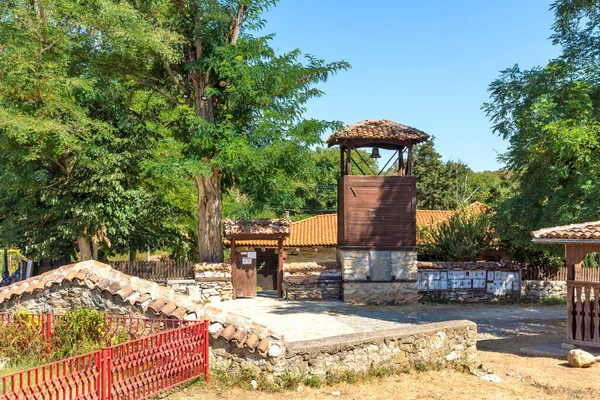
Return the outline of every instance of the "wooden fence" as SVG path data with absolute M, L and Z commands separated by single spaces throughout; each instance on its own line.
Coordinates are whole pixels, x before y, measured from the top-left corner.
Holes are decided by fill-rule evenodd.
M 559 281 L 567 281 L 568 269 L 565 265 L 559 268 L 545 268 L 530 266 L 522 269 L 522 280 L 536 280 Z M 578 268 L 576 272 L 575 280 L 580 281 L 600 281 L 600 268 Z
M 194 279 L 194 263 L 186 261 L 136 261 L 134 262 L 113 262 L 109 264 L 115 269 L 129 275 L 156 282 L 165 282 L 168 280 L 173 280 Z

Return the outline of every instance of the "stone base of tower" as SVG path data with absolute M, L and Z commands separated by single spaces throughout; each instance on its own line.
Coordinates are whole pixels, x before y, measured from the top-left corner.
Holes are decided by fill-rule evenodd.
M 418 301 L 417 284 L 417 251 L 413 249 L 407 250 L 391 250 L 351 248 L 338 248 L 337 253 L 338 262 L 342 269 L 343 293 L 343 300 L 349 303 L 372 304 L 390 304 Z

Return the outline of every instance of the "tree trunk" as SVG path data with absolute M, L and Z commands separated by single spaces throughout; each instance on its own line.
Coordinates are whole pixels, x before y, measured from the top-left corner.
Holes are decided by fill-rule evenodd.
M 196 181 L 198 189 L 198 245 L 200 262 L 223 262 L 224 258 L 223 251 L 223 243 L 221 227 L 222 208 L 221 175 L 216 169 L 211 178 L 196 177 Z
M 89 242 L 84 238 L 79 238 L 77 241 L 80 253 L 80 261 L 85 261 L 92 260 L 92 250 Z
M 99 245 L 98 240 L 93 238 L 92 241 L 92 259 L 98 261 L 98 249 Z
M 5 247 L 4 246 L 3 253 L 3 261 L 2 272 L 4 273 L 5 271 L 8 272 L 8 249 Z
M 130 248 L 129 255 L 129 261 L 131 262 L 135 262 L 137 257 L 137 253 L 136 250 L 131 250 Z

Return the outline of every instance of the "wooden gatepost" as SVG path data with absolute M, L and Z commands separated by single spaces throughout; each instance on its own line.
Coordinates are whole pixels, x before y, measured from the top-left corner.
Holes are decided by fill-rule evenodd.
M 337 257 L 342 268 L 343 290 L 344 301 L 362 303 L 390 303 L 417 300 L 416 179 L 412 172 L 413 145 L 426 141 L 430 137 L 422 131 L 386 119 L 363 121 L 346 127 L 332 135 L 326 142 L 330 146 L 340 145 L 340 176 L 338 186 L 338 234 Z M 357 149 L 372 148 L 371 158 L 380 158 L 380 149 L 390 150 L 394 153 L 380 170 L 370 170 L 364 157 Z
M 532 232 L 532 242 L 542 244 L 564 244 L 565 248 L 568 271 L 567 280 L 567 343 L 587 346 L 600 347 L 600 280 L 589 280 L 589 270 L 598 268 L 598 253 L 600 253 L 600 221 L 547 228 Z M 591 260 L 595 265 L 583 269 L 584 262 L 589 253 L 593 254 L 595 261 Z
M 224 219 L 223 224 L 225 238 L 230 241 L 231 251 L 232 282 L 233 290 L 233 298 L 244 297 L 256 297 L 257 277 L 257 256 L 256 251 L 240 251 L 236 250 L 236 241 L 241 240 L 259 240 L 276 241 L 278 245 L 277 294 L 279 298 L 283 297 L 283 290 L 282 286 L 283 276 L 283 265 L 285 257 L 283 245 L 284 239 L 290 236 L 290 221 L 286 219 L 268 219 L 236 220 Z

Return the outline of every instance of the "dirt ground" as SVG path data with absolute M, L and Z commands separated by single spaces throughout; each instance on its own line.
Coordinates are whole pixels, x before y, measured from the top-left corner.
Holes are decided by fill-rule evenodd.
M 565 326 L 564 320 L 537 320 L 529 319 L 526 326 L 537 326 L 536 330 L 513 328 L 494 332 L 484 331 L 479 334 L 478 349 L 478 359 L 484 368 L 500 378 L 502 382 L 490 382 L 469 373 L 450 370 L 404 373 L 354 384 L 340 384 L 317 389 L 302 387 L 297 391 L 278 393 L 253 392 L 214 383 L 206 387 L 193 386 L 171 394 L 168 398 L 172 400 L 211 399 L 232 399 L 236 400 L 259 397 L 266 400 L 285 399 L 451 399 L 561 399 L 569 398 L 582 399 L 597 399 L 600 388 L 600 366 L 597 365 L 587 369 L 577 369 L 569 367 L 565 360 L 536 357 L 527 357 L 519 354 L 520 347 L 543 343 L 559 342 L 564 338 Z

